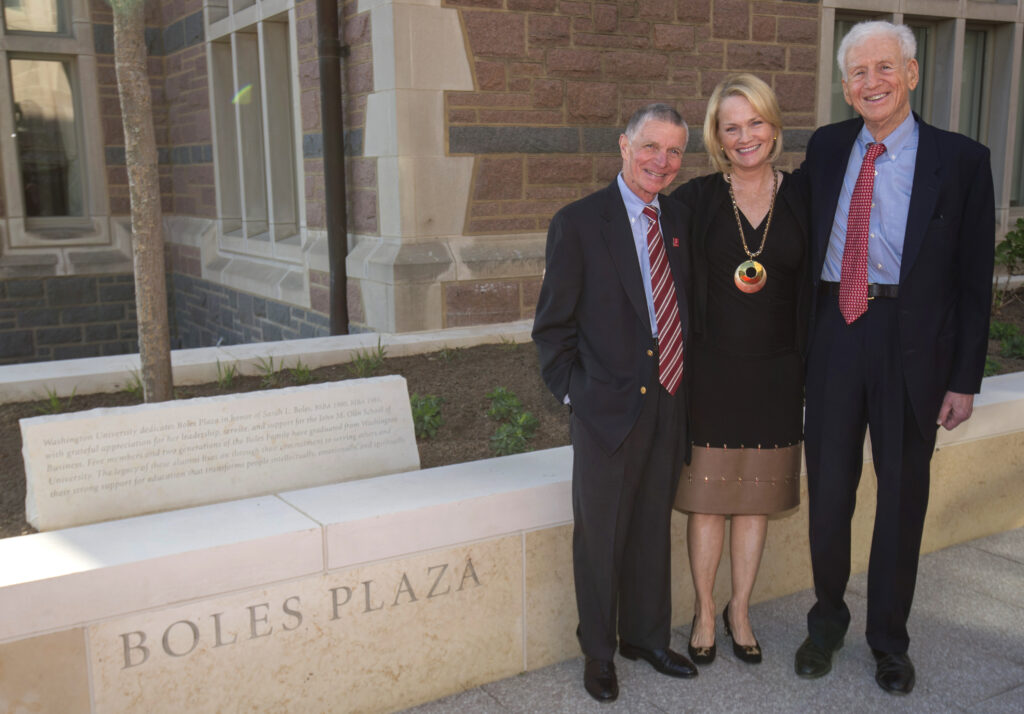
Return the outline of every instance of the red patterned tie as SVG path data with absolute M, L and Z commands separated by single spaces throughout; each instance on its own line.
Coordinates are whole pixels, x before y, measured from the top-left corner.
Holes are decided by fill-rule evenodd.
M 650 222 L 647 232 L 647 239 L 650 265 L 652 293 L 658 331 L 659 361 L 659 381 L 670 394 L 674 395 L 680 383 L 683 370 L 683 351 L 682 334 L 676 293 L 662 237 L 656 209 L 651 206 L 645 206 L 643 212 Z
M 848 213 L 846 237 L 841 267 L 839 302 L 840 310 L 847 324 L 851 324 L 867 310 L 868 287 L 867 272 L 867 263 L 870 213 L 871 211 L 876 158 L 887 150 L 882 143 L 870 143 L 867 148 L 853 192 Z

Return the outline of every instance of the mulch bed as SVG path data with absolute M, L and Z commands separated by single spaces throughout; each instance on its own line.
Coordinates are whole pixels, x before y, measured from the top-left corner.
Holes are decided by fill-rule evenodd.
M 449 349 L 429 354 L 386 359 L 373 375 L 398 374 L 406 378 L 410 395 L 437 395 L 443 399 L 442 414 L 444 421 L 434 438 L 418 440 L 422 468 L 494 457 L 490 441 L 498 424 L 486 416 L 491 403 L 486 395 L 497 387 L 505 387 L 517 396 L 525 409 L 540 420 L 536 435 L 528 444 L 531 449 L 544 449 L 569 444 L 567 412 L 549 393 L 540 378 L 536 352 L 531 344 L 500 344 L 461 349 Z M 0 538 L 35 532 L 24 519 L 25 480 L 18 419 L 39 415 L 46 401 L 0 404 Z M 71 401 L 71 411 L 139 403 L 140 399 L 127 393 L 76 395 Z M 1001 342 L 989 341 L 989 356 L 993 374 L 1024 371 L 1024 358 L 1003 356 Z M 1016 326 L 1024 333 L 1024 293 L 1018 292 L 1017 299 L 1003 306 L 993 319 Z M 351 365 L 343 364 L 312 370 L 315 381 L 324 382 L 353 378 Z M 175 398 L 187 398 L 227 393 L 215 383 L 175 388 Z M 240 377 L 235 380 L 229 391 L 244 392 L 262 389 L 261 377 Z M 279 387 L 294 386 L 291 375 L 287 371 L 279 373 Z

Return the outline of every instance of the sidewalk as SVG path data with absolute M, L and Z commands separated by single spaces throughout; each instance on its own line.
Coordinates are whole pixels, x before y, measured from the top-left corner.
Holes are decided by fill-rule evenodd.
M 582 687 L 582 657 L 460 693 L 407 711 L 419 714 L 510 712 L 855 712 L 894 711 L 927 712 L 1024 712 L 1024 532 L 1022 528 L 945 549 L 922 557 L 913 612 L 909 624 L 912 640 L 910 652 L 918 676 L 913 694 L 901 698 L 886 694 L 874 683 L 874 661 L 863 636 L 866 600 L 866 574 L 851 577 L 847 598 L 853 618 L 845 645 L 833 660 L 833 672 L 820 680 L 800 680 L 793 671 L 793 655 L 805 635 L 805 615 L 814 600 L 809 590 L 752 607 L 751 617 L 765 656 L 763 664 L 750 666 L 736 660 L 719 617 L 718 630 L 718 658 L 693 680 L 676 680 L 659 675 L 647 663 L 615 658 L 621 692 L 616 703 L 601 705 L 591 699 Z M 689 625 L 673 630 L 672 647 L 685 654 Z

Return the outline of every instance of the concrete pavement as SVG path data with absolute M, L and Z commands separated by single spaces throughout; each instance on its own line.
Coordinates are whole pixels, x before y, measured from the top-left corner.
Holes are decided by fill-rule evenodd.
M 866 574 L 851 577 L 847 600 L 853 617 L 845 645 L 834 658 L 832 674 L 817 680 L 801 680 L 793 671 L 793 655 L 805 635 L 805 615 L 814 600 L 810 589 L 752 607 L 751 618 L 764 653 L 764 663 L 748 666 L 735 658 L 719 616 L 717 632 L 718 658 L 693 680 L 676 680 L 657 674 L 647 663 L 615 658 L 621 693 L 615 704 L 597 704 L 582 689 L 582 657 L 470 690 L 408 710 L 417 714 L 477 713 L 622 712 L 863 712 L 874 711 L 1024 713 L 1024 532 L 1023 528 L 951 547 L 922 557 L 913 612 L 910 619 L 911 655 L 918 677 L 913 694 L 903 698 L 885 694 L 874 682 L 874 661 L 863 636 L 866 600 Z M 671 647 L 685 653 L 689 627 L 673 630 Z

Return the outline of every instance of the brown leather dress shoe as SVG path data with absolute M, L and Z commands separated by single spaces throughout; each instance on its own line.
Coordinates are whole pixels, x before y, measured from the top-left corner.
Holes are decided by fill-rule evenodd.
M 670 676 L 681 678 L 697 677 L 698 671 L 694 664 L 684 656 L 670 649 L 661 649 L 649 650 L 632 645 L 623 641 L 620 645 L 619 651 L 626 658 L 632 660 L 642 658 L 652 665 L 657 672 Z
M 618 697 L 618 685 L 614 662 L 585 657 L 584 685 L 587 692 L 596 700 L 600 702 L 612 702 Z
M 907 653 L 886 653 L 872 648 L 872 653 L 876 661 L 876 672 L 875 679 L 877 684 L 888 693 L 896 695 L 906 695 L 912 691 L 916 680 L 914 667 Z
M 795 670 L 798 676 L 810 679 L 819 678 L 829 673 L 832 668 L 832 654 L 842 646 L 842 641 L 833 649 L 824 648 L 819 646 L 808 636 L 797 650 L 795 657 Z

